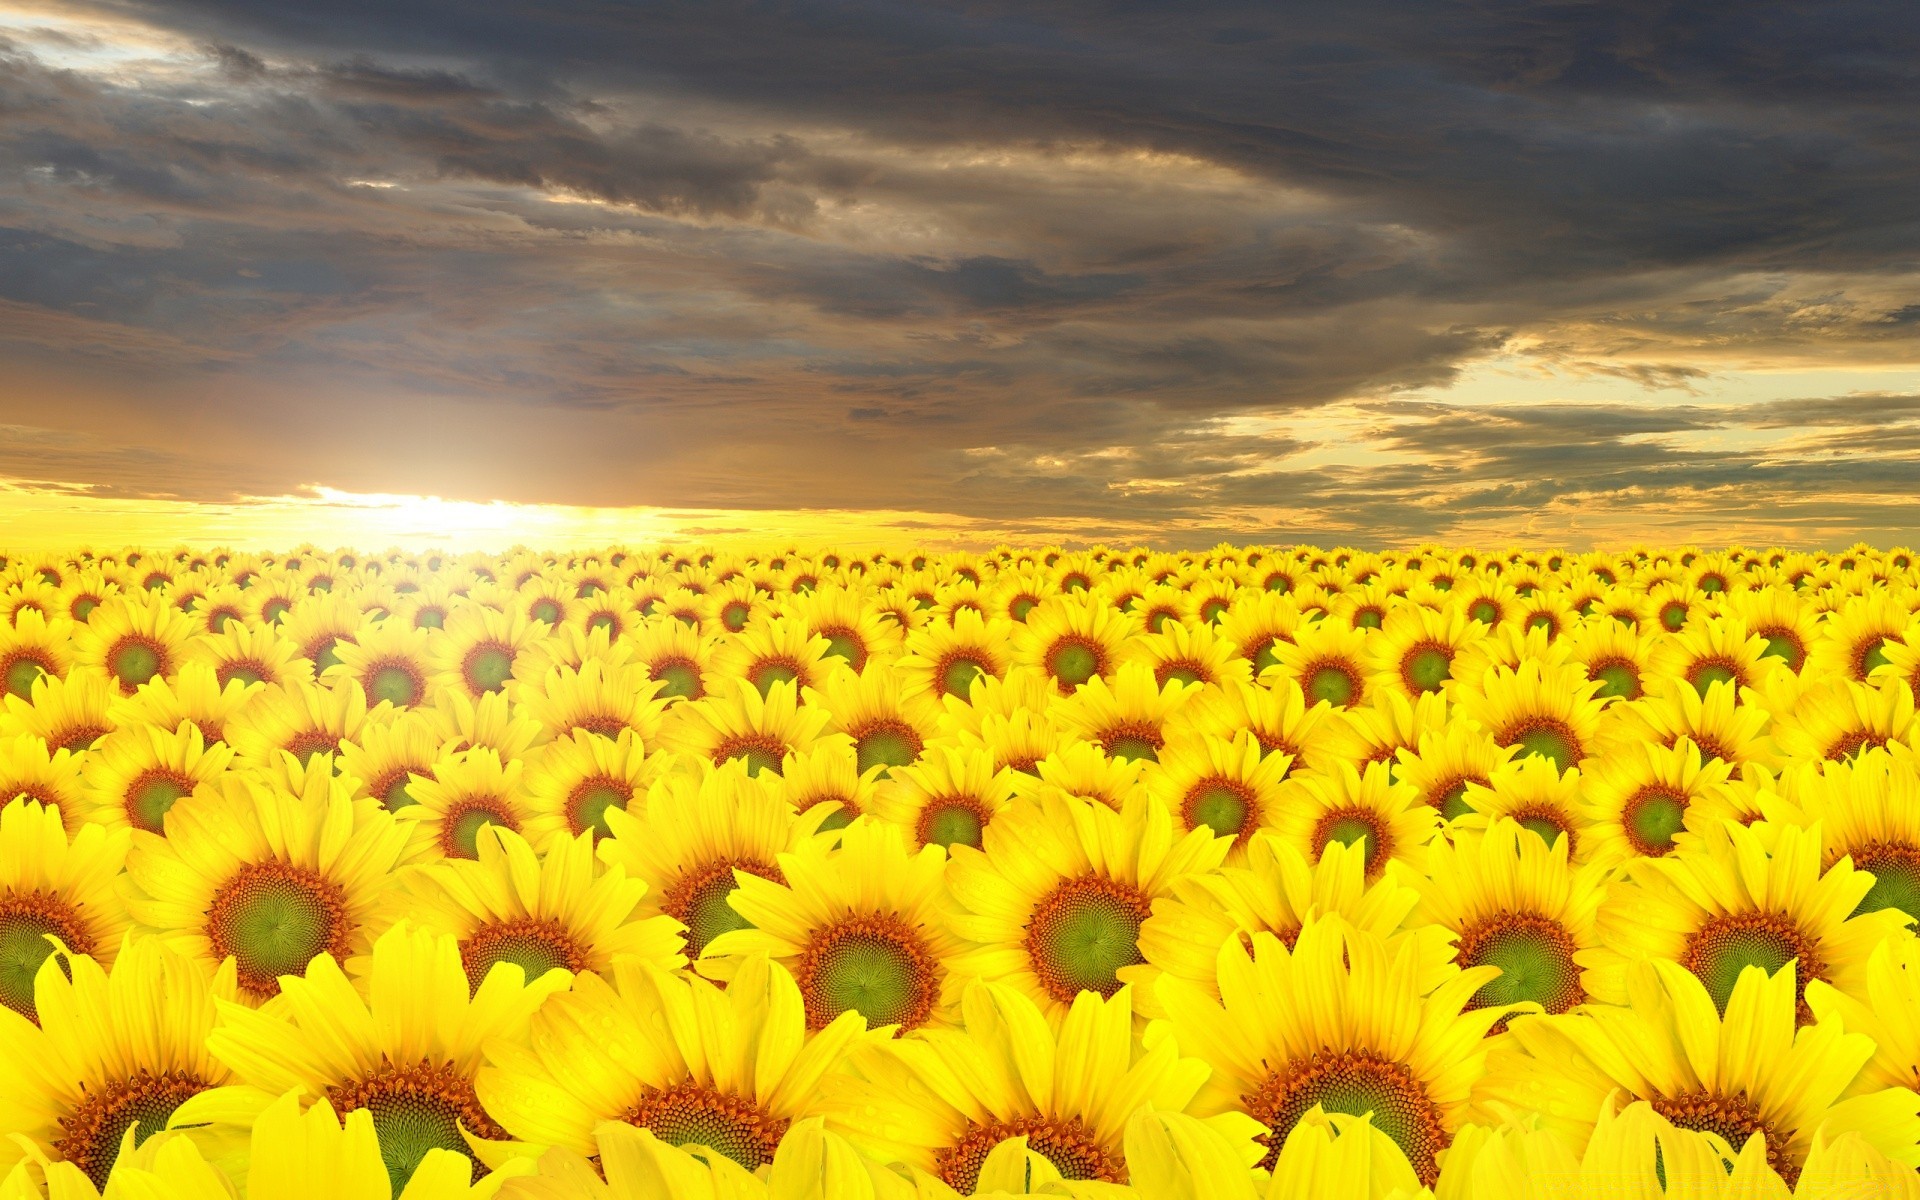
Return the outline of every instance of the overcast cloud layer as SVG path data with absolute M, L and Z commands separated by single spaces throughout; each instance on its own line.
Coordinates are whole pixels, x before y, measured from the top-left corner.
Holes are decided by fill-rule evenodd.
M 1394 542 L 1633 526 L 1654 537 L 1726 529 L 1778 541 L 1911 540 L 1920 510 L 1920 5 L 1857 3 L 922 4 L 562 3 L 48 3 L 0 3 L 0 479 L 215 503 L 312 487 L 550 503 L 715 509 L 870 508 L 952 514 L 997 528 L 1168 529 L 1188 535 Z

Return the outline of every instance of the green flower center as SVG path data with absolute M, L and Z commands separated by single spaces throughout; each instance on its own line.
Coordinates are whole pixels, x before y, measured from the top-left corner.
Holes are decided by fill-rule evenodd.
M 1326 1112 L 1371 1117 L 1371 1124 L 1395 1142 L 1423 1184 L 1430 1187 L 1438 1179 L 1436 1157 L 1450 1142 L 1442 1114 L 1410 1071 L 1400 1063 L 1364 1050 L 1355 1052 L 1325 1050 L 1289 1064 L 1242 1100 L 1246 1111 L 1270 1130 L 1259 1139 L 1269 1148 L 1260 1166 L 1271 1170 L 1286 1139 L 1301 1118 L 1318 1105 Z
M 1117 973 L 1121 968 L 1145 962 L 1138 948 L 1139 927 L 1151 913 L 1149 899 L 1130 886 L 1096 875 L 1064 880 L 1036 905 L 1028 922 L 1025 943 L 1033 971 L 1044 989 L 1061 1003 L 1069 1003 L 1083 990 L 1110 996 L 1121 987 Z
M 1785 630 L 1765 637 L 1766 644 L 1762 655 L 1782 659 L 1790 669 L 1797 672 L 1804 660 L 1805 650 L 1798 638 Z
M 512 673 L 513 657 L 509 648 L 491 643 L 482 643 L 466 655 L 464 676 L 469 688 L 476 693 L 501 691 Z
M 768 697 L 774 684 L 795 682 L 800 678 L 797 666 L 783 661 L 773 660 L 765 660 L 754 665 L 748 672 L 748 677 L 763 697 Z
M 1313 669 L 1307 674 L 1305 691 L 1310 702 L 1325 701 L 1335 706 L 1343 706 L 1350 703 L 1358 690 L 1358 678 L 1352 670 L 1344 666 L 1332 664 L 1324 664 Z
M 687 873 L 670 889 L 662 902 L 662 909 L 685 926 L 686 954 L 691 959 L 698 958 L 708 944 L 723 933 L 752 927 L 751 923 L 730 905 L 729 899 L 737 885 L 734 873 L 735 868 L 778 882 L 785 882 L 777 870 L 746 861 L 721 860 Z
M 21 657 L 9 663 L 4 671 L 4 685 L 6 693 L 30 700 L 33 683 L 47 673 L 47 669 L 39 662 L 29 658 Z
M 976 660 L 956 656 L 947 662 L 940 674 L 940 687 L 943 695 L 951 695 L 964 699 L 969 698 L 973 682 L 986 673 L 984 666 Z
M 1740 679 L 1736 671 L 1731 665 L 1719 661 L 1707 660 L 1696 664 L 1691 674 L 1691 680 L 1696 691 L 1704 698 L 1712 686 L 1719 683 L 1731 683 L 1737 686 Z
M 369 677 L 368 695 L 375 703 L 386 701 L 397 707 L 408 707 L 419 703 L 425 692 L 424 680 L 417 671 L 408 666 L 396 664 L 378 666 Z
M 707 1146 L 750 1172 L 771 1163 L 789 1121 L 767 1117 L 750 1099 L 724 1094 L 690 1081 L 665 1089 L 648 1089 L 639 1103 L 622 1117 L 629 1123 L 648 1130 L 659 1140 L 674 1146 Z
M 1452 821 L 1473 811 L 1465 798 L 1469 781 L 1463 779 L 1456 782 L 1442 792 L 1437 806 L 1444 820 Z
M 1405 677 L 1413 689 L 1425 692 L 1437 691 L 1450 676 L 1451 657 L 1441 648 L 1426 646 L 1415 649 L 1405 660 Z
M 1683 828 L 1688 802 L 1686 797 L 1660 787 L 1646 786 L 1630 798 L 1623 809 L 1623 828 L 1635 852 L 1644 856 L 1660 857 L 1673 850 L 1674 838 Z
M 157 834 L 164 833 L 164 818 L 175 802 L 189 794 L 193 786 L 190 780 L 172 773 L 155 770 L 147 772 L 135 779 L 126 792 L 125 808 L 129 822 L 134 828 Z
M 625 808 L 631 798 L 631 791 L 623 785 L 604 778 L 593 778 L 577 786 L 569 797 L 567 809 L 570 828 L 575 835 L 592 828 L 596 839 L 612 834 L 604 815 L 611 808 Z
M 411 775 L 407 769 L 400 769 L 389 783 L 378 792 L 387 810 L 395 812 L 418 803 L 410 793 Z
M 1571 730 L 1561 723 L 1548 719 L 1538 719 L 1510 732 L 1502 743 L 1519 748 L 1519 758 L 1535 756 L 1544 757 L 1554 764 L 1555 769 L 1562 773 L 1577 764 L 1581 756 L 1579 741 Z
M 561 604 L 550 598 L 542 598 L 534 603 L 528 611 L 528 615 L 534 620 L 552 625 L 558 623 L 562 614 Z
M 1100 657 L 1094 646 L 1078 641 L 1069 641 L 1055 647 L 1047 658 L 1048 671 L 1060 682 L 1070 688 L 1082 685 L 1100 671 Z
M 1920 920 L 1920 848 L 1879 842 L 1856 851 L 1852 855 L 1856 869 L 1867 871 L 1874 876 L 1874 885 L 1856 908 L 1854 915 L 1886 909 L 1895 909 Z
M 1469 608 L 1469 614 L 1472 619 L 1484 624 L 1491 625 L 1497 621 L 1500 615 L 1499 606 L 1494 602 L 1485 599 L 1475 601 Z
M 525 982 L 530 983 L 555 969 L 579 972 L 589 968 L 586 956 L 565 927 L 552 919 L 520 918 L 484 926 L 473 933 L 461 946 L 462 958 L 471 992 L 476 993 L 492 968 L 498 963 L 513 963 L 522 969 Z
M 1110 758 L 1122 761 L 1136 761 L 1141 760 L 1157 762 L 1161 738 L 1158 730 L 1135 727 L 1127 727 L 1109 733 L 1102 740 L 1103 747 Z
M 840 658 L 856 671 L 862 670 L 867 657 L 867 652 L 863 642 L 851 631 L 838 630 L 825 632 L 828 639 L 827 656 Z
M 312 959 L 324 951 L 344 960 L 350 933 L 343 890 L 336 883 L 308 869 L 275 859 L 244 866 L 216 892 L 208 911 L 205 929 L 214 961 L 235 958 L 240 987 L 259 998 L 277 996 L 281 975 L 303 975 Z
M 881 766 L 880 777 L 885 778 L 890 775 L 890 768 L 908 766 L 917 760 L 923 747 L 918 732 L 903 723 L 887 722 L 872 727 L 856 739 L 857 769 L 863 774 L 872 767 Z
M 0 893 L 0 1003 L 37 1023 L 35 983 L 39 969 L 54 950 L 48 934 L 58 938 L 72 953 L 93 954 L 94 940 L 73 908 L 57 895 L 39 892 Z
M 360 1108 L 370 1111 L 393 1196 L 399 1196 L 428 1152 L 435 1149 L 453 1151 L 472 1160 L 473 1155 L 461 1132 L 462 1126 L 480 1138 L 499 1140 L 508 1136 L 479 1105 L 471 1083 L 450 1064 L 424 1061 L 404 1067 L 385 1062 L 362 1082 L 330 1088 L 327 1096 L 340 1116 Z M 477 1181 L 486 1171 L 476 1160 L 469 1180 Z
M 948 847 L 958 844 L 981 849 L 986 818 L 978 802 L 968 798 L 951 798 L 929 802 L 922 810 L 918 831 L 921 844 Z
M 714 752 L 714 761 L 718 763 L 739 760 L 745 763 L 750 775 L 757 776 L 766 771 L 778 776 L 782 774 L 786 747 L 770 737 L 750 736 L 726 740 Z
M 1678 601 L 1671 601 L 1662 607 L 1659 613 L 1659 619 L 1663 627 L 1670 632 L 1676 632 L 1685 626 L 1689 613 L 1686 605 Z
M 162 659 L 159 648 L 143 640 L 124 639 L 113 647 L 107 657 L 107 667 L 125 688 L 134 688 L 149 681 L 160 672 Z
M 1590 678 L 1602 683 L 1595 695 L 1600 698 L 1637 699 L 1641 692 L 1641 685 L 1637 669 L 1631 665 L 1623 662 L 1615 662 L 1590 670 Z
M 1824 969 L 1815 947 L 1789 918 L 1776 913 L 1748 912 L 1713 917 L 1688 940 L 1679 962 L 1702 980 L 1723 1016 L 1741 972 L 1750 967 L 1760 967 L 1770 976 L 1796 960 L 1800 993 L 1809 979 L 1824 978 Z M 1800 1003 L 1801 1023 L 1806 1023 L 1811 1017 L 1803 998 Z
M 1482 986 L 1470 1003 L 1471 1008 L 1495 1007 L 1528 1002 L 1538 1003 L 1547 1013 L 1563 1013 L 1585 999 L 1580 984 L 1580 968 L 1574 963 L 1575 944 L 1560 923 L 1534 914 L 1507 914 L 1461 932 L 1455 956 L 1462 968 L 1491 965 L 1500 968 L 1501 975 Z
M 700 673 L 696 665 L 683 659 L 674 659 L 655 664 L 652 670 L 653 677 L 665 684 L 659 694 L 666 698 L 696 699 L 705 693 Z
M 804 999 L 809 1029 L 821 1030 L 846 1011 L 859 1011 L 870 1028 L 893 1025 L 906 1032 L 925 1024 L 937 999 L 937 966 L 918 935 L 898 918 L 887 913 L 855 916 L 815 933 L 795 967 L 794 977 Z
M 1359 844 L 1362 848 L 1366 874 L 1373 875 L 1384 863 L 1385 840 L 1378 816 L 1370 810 L 1358 809 L 1332 810 L 1320 819 L 1313 841 L 1317 857 L 1333 842 L 1349 845 Z
M 443 818 L 442 848 L 447 856 L 468 859 L 478 859 L 477 841 L 481 830 L 491 823 L 518 833 L 518 822 L 509 814 L 485 800 L 469 800 Z
M 1231 836 L 1243 839 L 1251 833 L 1249 818 L 1254 811 L 1252 797 L 1241 788 L 1217 780 L 1204 782 L 1189 792 L 1185 806 L 1187 828 L 1209 827 L 1217 836 Z

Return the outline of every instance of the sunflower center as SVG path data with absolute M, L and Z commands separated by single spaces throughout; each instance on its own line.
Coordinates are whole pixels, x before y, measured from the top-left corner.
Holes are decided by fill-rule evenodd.
M 476 993 L 494 965 L 509 962 L 520 966 L 528 984 L 556 968 L 577 973 L 591 968 L 586 955 L 570 933 L 557 921 L 532 918 L 519 918 L 485 925 L 474 931 L 461 945 L 461 954 L 471 991 Z
M 462 676 L 469 690 L 475 694 L 501 691 L 512 673 L 513 659 L 511 648 L 495 642 L 482 642 L 470 649 L 463 659 Z
M 563 613 L 561 605 L 555 600 L 549 597 L 544 597 L 535 601 L 528 609 L 528 616 L 533 620 L 553 625 L 558 623 Z
M 1731 683 L 1737 687 L 1741 681 L 1737 665 L 1727 659 L 1716 658 L 1697 661 L 1688 672 L 1688 678 L 1700 695 L 1705 698 L 1712 686 L 1721 683 Z
M 777 776 L 782 774 L 782 767 L 787 747 L 777 739 L 763 734 L 748 734 L 723 740 L 715 749 L 712 756 L 716 764 L 738 759 L 744 761 L 750 774 L 755 776 L 768 771 Z
M 607 810 L 614 808 L 624 809 L 633 794 L 625 785 L 604 777 L 593 777 L 576 786 L 568 796 L 566 808 L 570 831 L 576 836 L 589 829 L 593 830 L 596 839 L 610 835 L 611 831 L 605 817 Z
M 1469 780 L 1462 778 L 1435 789 L 1438 795 L 1435 805 L 1444 820 L 1452 821 L 1473 811 L 1465 799 Z
M 1848 732 L 1835 741 L 1826 752 L 1825 758 L 1830 761 L 1853 761 L 1865 748 L 1885 746 L 1886 738 L 1861 730 Z
M 237 682 L 247 686 L 265 682 L 267 677 L 267 669 L 261 664 L 245 660 L 223 663 L 216 671 L 216 678 L 223 689 L 230 683 Z
M 6 662 L 3 678 L 4 692 L 25 699 L 30 699 L 32 684 L 50 671 L 48 665 L 38 660 L 23 655 L 12 658 Z
M 937 1000 L 939 966 L 917 933 L 891 913 L 854 916 L 815 932 L 796 965 L 794 977 L 804 999 L 809 1029 L 823 1029 L 845 1011 L 858 1011 L 872 1028 L 896 1024 L 905 1033 L 926 1023 Z
M 93 954 L 95 942 L 79 914 L 60 896 L 42 892 L 9 892 L 0 895 L 0 1003 L 37 1023 L 35 980 L 41 966 L 54 949 L 47 935 L 55 936 L 74 954 Z
M 919 758 L 923 745 L 918 732 L 904 722 L 894 721 L 882 721 L 869 727 L 856 737 L 857 769 L 863 774 L 872 767 L 881 766 L 880 777 L 885 778 L 890 775 L 890 768 L 910 765 Z
M 283 748 L 295 757 L 303 768 L 308 766 L 314 755 L 324 753 L 337 753 L 339 749 L 339 738 L 322 730 L 310 730 L 296 733 Z
M 662 910 L 685 925 L 686 955 L 695 960 L 713 939 L 729 931 L 751 927 L 750 923 L 729 904 L 728 900 L 737 885 L 734 873 L 736 868 L 772 881 L 784 883 L 783 875 L 775 868 L 744 860 L 722 859 L 684 873 L 666 893 L 661 902 Z
M 1505 913 L 1487 919 L 1462 931 L 1456 949 L 1456 958 L 1462 968 L 1489 965 L 1499 967 L 1502 975 L 1484 985 L 1472 998 L 1469 1008 L 1486 1008 L 1535 1001 L 1549 1014 L 1562 1013 L 1584 1000 L 1579 967 L 1574 963 L 1575 943 L 1560 923 L 1535 914 Z
M 1622 824 L 1629 843 L 1637 854 L 1650 857 L 1663 857 L 1673 849 L 1675 836 L 1683 829 L 1688 798 L 1667 788 L 1649 785 L 1642 788 L 1626 801 L 1622 815 Z
M 854 631 L 844 628 L 828 628 L 817 631 L 828 639 L 827 655 L 843 659 L 856 673 L 863 670 L 868 654 L 864 643 Z
M 1500 606 L 1492 600 L 1481 599 L 1473 602 L 1469 607 L 1469 614 L 1472 619 L 1483 624 L 1492 625 L 1500 618 Z
M 490 823 L 517 833 L 521 826 L 502 801 L 487 797 L 475 797 L 460 801 L 443 816 L 440 841 L 443 854 L 450 858 L 478 859 L 477 843 L 480 830 Z
M 1323 663 L 1312 667 L 1305 675 L 1305 691 L 1309 702 L 1325 701 L 1335 706 L 1344 706 L 1351 702 L 1360 689 L 1359 677 L 1353 669 L 1343 664 Z
M 968 698 L 974 681 L 987 673 L 985 665 L 977 659 L 956 655 L 948 658 L 941 666 L 938 673 L 939 689 L 942 696 L 951 695 L 964 699 Z
M 1729 1096 L 1701 1089 L 1673 1096 L 1654 1095 L 1648 1099 L 1651 1107 L 1681 1129 L 1718 1134 L 1737 1154 L 1754 1133 L 1765 1131 L 1768 1163 L 1791 1188 L 1797 1181 L 1799 1170 L 1787 1153 L 1788 1138 L 1766 1127 L 1756 1107 L 1744 1092 Z
M 162 672 L 163 650 L 158 644 L 144 638 L 126 637 L 117 642 L 109 651 L 106 657 L 107 669 L 118 679 L 123 691 L 130 692 Z
M 743 630 L 751 614 L 751 607 L 743 601 L 732 601 L 721 608 L 721 622 L 729 632 L 739 633 Z
M 85 1174 L 98 1189 L 104 1187 L 127 1130 L 133 1127 L 136 1146 L 166 1126 L 167 1120 L 181 1104 L 210 1085 L 185 1071 L 151 1072 L 143 1068 L 131 1076 L 85 1092 L 73 1111 L 60 1122 L 61 1135 L 55 1146 L 61 1157 Z
M 663 682 L 664 686 L 659 694 L 665 698 L 698 699 L 705 693 L 698 665 L 686 658 L 670 658 L 654 663 L 651 669 L 652 677 Z
M 975 1193 L 980 1171 L 993 1150 L 1007 1140 L 1025 1137 L 1028 1149 L 1047 1159 L 1065 1180 L 1122 1183 L 1127 1179 L 1123 1157 L 1101 1145 L 1085 1125 L 1075 1118 L 1063 1121 L 1037 1116 L 986 1125 L 971 1124 L 956 1143 L 935 1153 L 935 1172 L 941 1180 L 963 1196 Z
M 1689 615 L 1689 607 L 1682 601 L 1670 601 L 1659 609 L 1658 617 L 1662 626 L 1670 632 L 1677 632 L 1686 625 Z
M 1110 758 L 1122 761 L 1144 760 L 1158 762 L 1158 750 L 1163 746 L 1163 735 L 1157 727 L 1146 724 L 1126 724 L 1105 732 L 1101 739 L 1102 746 Z
M 1806 651 L 1799 638 L 1786 629 L 1763 634 L 1766 648 L 1762 651 L 1762 655 L 1782 659 L 1791 670 L 1798 672 L 1804 660 Z
M 980 849 L 983 843 L 982 835 L 989 818 L 984 805 L 977 799 L 965 796 L 950 796 L 929 801 L 922 809 L 917 822 L 916 831 L 920 844 L 948 847 L 958 844 Z
M 1311 842 L 1317 859 L 1322 856 L 1330 843 L 1337 842 L 1347 845 L 1361 844 L 1364 856 L 1364 873 L 1370 877 L 1378 873 L 1391 855 L 1391 835 L 1380 815 L 1371 809 L 1360 807 L 1344 807 L 1330 810 L 1320 818 L 1314 829 Z
M 134 828 L 157 834 L 164 832 L 164 817 L 176 801 L 190 794 L 193 789 L 192 780 L 175 772 L 159 769 L 154 769 L 142 773 L 129 784 L 125 793 L 124 806 L 129 822 Z
M 1886 638 L 1875 636 L 1860 647 L 1855 656 L 1854 676 L 1856 680 L 1865 681 L 1872 671 L 1886 664 L 1890 661 L 1885 651 Z
M 1768 912 L 1747 912 L 1713 917 L 1690 937 L 1678 961 L 1702 980 L 1723 1016 L 1741 972 L 1754 965 L 1772 975 L 1791 962 L 1797 962 L 1800 1022 L 1805 1025 L 1812 1018 L 1803 996 L 1806 981 L 1824 977 L 1824 967 L 1814 943 L 1786 916 Z
M 771 688 L 777 683 L 789 683 L 798 681 L 801 673 L 799 665 L 784 659 L 766 659 L 755 664 L 747 671 L 747 676 L 764 698 L 770 694 Z
M 1920 917 L 1920 848 L 1892 843 L 1874 843 L 1852 853 L 1855 867 L 1874 875 L 1874 885 L 1856 909 L 1854 915 L 1891 908 L 1899 910 L 1913 917 Z
M 410 789 L 412 770 L 404 766 L 390 772 L 385 779 L 371 786 L 371 793 L 380 797 L 387 810 L 396 812 L 419 802 L 411 794 Z
M 1061 639 L 1050 651 L 1046 657 L 1047 670 L 1061 686 L 1069 690 L 1083 684 L 1100 672 L 1103 657 L 1098 647 L 1087 641 L 1077 638 Z
M 375 702 L 386 701 L 397 707 L 408 707 L 419 704 L 425 693 L 425 680 L 420 671 L 408 662 L 388 661 L 375 665 L 367 676 L 369 697 Z
M 1535 718 L 1509 729 L 1501 744 L 1518 747 L 1520 759 L 1532 756 L 1544 757 L 1553 763 L 1556 770 L 1563 773 L 1577 764 L 1581 756 L 1581 743 L 1573 731 L 1562 722 L 1549 718 Z
M 1141 925 L 1151 912 L 1150 901 L 1136 889 L 1096 874 L 1064 880 L 1035 906 L 1027 924 L 1025 945 L 1033 970 L 1046 991 L 1062 1003 L 1070 1003 L 1080 991 L 1094 991 L 1108 998 L 1119 989 L 1118 970 L 1145 962 L 1137 946 Z
M 1444 648 L 1430 643 L 1424 643 L 1414 647 L 1403 659 L 1402 673 L 1409 690 L 1427 692 L 1438 690 L 1450 676 L 1451 656 Z
M 790 1122 L 767 1115 L 748 1098 L 732 1096 L 689 1081 L 665 1089 L 647 1088 L 639 1101 L 621 1117 L 626 1122 L 647 1130 L 660 1140 L 674 1146 L 704 1145 L 750 1171 L 770 1163 Z
M 276 859 L 246 865 L 217 890 L 207 911 L 206 932 L 214 961 L 235 957 L 239 985 L 255 997 L 268 998 L 280 993 L 279 977 L 302 974 L 314 957 L 326 951 L 343 960 L 349 947 L 349 930 L 344 893 L 339 885 L 315 872 Z
M 422 1159 L 433 1149 L 451 1150 L 472 1160 L 472 1153 L 461 1131 L 462 1127 L 481 1138 L 499 1140 L 507 1136 L 479 1104 L 471 1081 L 449 1064 L 422 1061 L 404 1067 L 386 1062 L 360 1081 L 328 1089 L 328 1099 L 340 1116 L 365 1107 L 371 1114 L 394 1196 L 400 1195 Z M 471 1179 L 476 1182 L 486 1170 L 474 1160 Z
M 431 607 L 423 607 L 414 614 L 413 623 L 415 628 L 443 628 L 445 623 L 446 615 L 443 610 Z
M 1436 1156 L 1451 1141 L 1440 1112 L 1418 1080 L 1403 1064 L 1366 1051 L 1322 1050 L 1272 1076 L 1253 1093 L 1242 1098 L 1247 1113 L 1267 1126 L 1270 1131 L 1259 1139 L 1269 1148 L 1259 1166 L 1271 1170 L 1287 1137 L 1300 1119 L 1317 1104 L 1326 1112 L 1371 1117 L 1373 1126 L 1393 1139 L 1424 1185 L 1431 1187 L 1438 1177 Z
M 1251 836 L 1258 810 L 1253 797 L 1247 789 L 1229 781 L 1215 778 L 1203 781 L 1188 791 L 1183 803 L 1183 816 L 1188 829 L 1206 826 L 1219 836 L 1232 836 L 1242 843 Z

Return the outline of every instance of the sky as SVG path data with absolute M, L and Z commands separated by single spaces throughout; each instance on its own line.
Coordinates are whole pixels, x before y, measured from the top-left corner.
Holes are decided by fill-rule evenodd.
M 973 547 L 1012 542 L 1625 545 L 1642 542 L 1822 546 L 1920 542 L 1920 6 L 1903 4 L 1345 0 L 1341 3 L 610 3 L 605 0 L 332 0 L 326 4 L 0 0 L 0 543 L 459 543 L 784 540 Z

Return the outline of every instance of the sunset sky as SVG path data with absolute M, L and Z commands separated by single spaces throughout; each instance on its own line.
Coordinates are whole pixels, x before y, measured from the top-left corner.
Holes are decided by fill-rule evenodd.
M 806 3 L 361 0 L 315 3 L 0 0 L 0 548 L 122 542 L 575 544 L 671 539 L 982 545 L 1011 541 L 1621 544 L 1642 541 L 1824 545 L 1920 542 L 1920 6 L 1884 3 L 1570 4 L 1351 0 L 1336 4 Z

